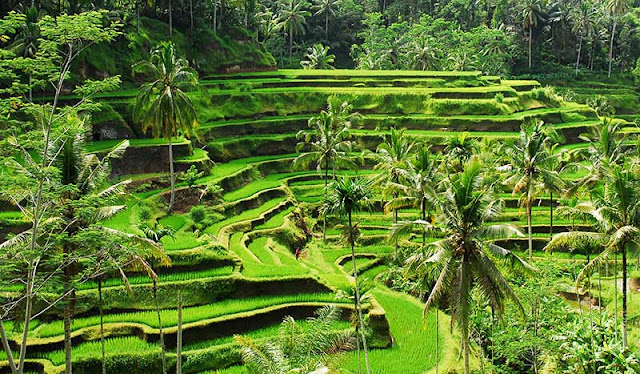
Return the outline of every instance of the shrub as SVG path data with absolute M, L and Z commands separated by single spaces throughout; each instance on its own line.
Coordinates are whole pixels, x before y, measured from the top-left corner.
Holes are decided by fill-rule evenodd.
M 205 207 L 201 206 L 195 206 L 190 210 L 190 215 L 194 222 L 199 223 L 203 221 L 206 217 Z
M 502 103 L 504 100 L 504 95 L 501 93 L 496 93 L 494 97 L 495 101 L 499 103 Z

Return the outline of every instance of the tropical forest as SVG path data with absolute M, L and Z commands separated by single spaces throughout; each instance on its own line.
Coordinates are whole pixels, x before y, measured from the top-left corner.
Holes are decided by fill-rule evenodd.
M 0 374 L 640 374 L 640 0 L 0 0 Z

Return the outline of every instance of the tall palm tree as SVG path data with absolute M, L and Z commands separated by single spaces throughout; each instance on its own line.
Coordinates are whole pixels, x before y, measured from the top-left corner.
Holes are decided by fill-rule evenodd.
M 180 134 L 190 138 L 194 133 L 194 129 L 197 125 L 197 114 L 192 102 L 184 90 L 198 86 L 197 73 L 189 67 L 187 61 L 179 57 L 173 43 L 163 43 L 153 50 L 149 61 L 143 61 L 133 65 L 133 70 L 147 75 L 152 81 L 143 85 L 138 93 L 134 110 L 134 119 L 140 123 L 143 131 L 151 130 L 152 135 L 157 138 L 162 137 L 169 139 L 169 157 L 171 192 L 168 213 L 172 212 L 175 199 L 175 179 L 172 138 Z
M 411 207 L 418 208 L 420 212 L 420 217 L 414 221 L 404 221 L 400 223 L 394 222 L 394 226 L 392 232 L 399 230 L 402 225 L 406 225 L 407 235 L 416 226 L 422 229 L 422 246 L 425 247 L 426 243 L 426 231 L 431 229 L 431 224 L 428 220 L 427 211 L 435 206 L 434 202 L 437 201 L 437 188 L 436 181 L 440 179 L 438 172 L 438 166 L 434 158 L 431 154 L 431 146 L 420 145 L 414 157 L 411 161 L 409 168 L 403 171 L 404 176 L 401 183 L 394 183 L 390 186 L 396 193 L 394 199 L 385 204 L 385 210 Z
M 293 38 L 297 35 L 305 35 L 306 18 L 310 17 L 311 13 L 305 9 L 310 5 L 304 0 L 286 0 L 280 4 L 281 7 L 279 11 L 280 27 L 283 28 L 288 35 L 289 39 L 289 59 L 291 60 L 292 56 Z
M 329 39 L 328 27 L 329 23 L 329 16 L 335 16 L 336 8 L 340 5 L 340 0 L 316 0 L 316 1 L 312 9 L 315 11 L 314 16 L 318 16 L 324 14 L 325 18 L 325 39 L 328 43 Z
M 618 18 L 623 16 L 626 12 L 628 8 L 629 4 L 629 0 L 608 0 L 606 5 L 606 9 L 610 14 L 613 19 L 608 57 L 609 61 L 608 66 L 608 77 L 611 77 L 613 54 L 613 46 L 614 44 L 616 27 L 617 27 Z
M 577 51 L 575 73 L 577 77 L 578 73 L 584 39 L 589 37 L 591 30 L 595 25 L 592 24 L 593 16 L 595 12 L 593 4 L 587 0 L 583 0 L 576 6 L 571 9 L 569 13 L 569 18 L 572 23 L 572 30 L 578 37 L 579 41 Z
M 357 164 L 348 154 L 353 148 L 350 139 L 350 129 L 353 121 L 357 120 L 361 115 L 352 112 L 352 106 L 332 95 L 328 100 L 327 110 L 323 110 L 319 115 L 310 119 L 308 123 L 310 130 L 301 130 L 296 137 L 301 140 L 297 146 L 298 152 L 307 146 L 308 149 L 295 158 L 292 164 L 294 168 L 306 168 L 315 163 L 319 174 L 324 167 L 324 187 L 323 196 L 326 201 L 330 167 L 333 168 L 333 176 L 335 180 L 335 172 L 337 167 L 346 167 L 350 169 L 357 169 Z M 326 216 L 323 225 L 323 240 L 326 240 Z
M 424 315 L 444 297 L 448 300 L 453 322 L 459 326 L 461 331 L 465 373 L 469 373 L 469 319 L 472 299 L 471 294 L 473 287 L 478 287 L 483 295 L 487 298 L 492 309 L 498 316 L 502 315 L 505 299 L 512 299 L 524 313 L 518 299 L 492 258 L 501 258 L 513 264 L 532 269 L 528 264 L 510 251 L 495 244 L 491 240 L 521 234 L 514 226 L 503 224 L 489 224 L 499 216 L 503 204 L 492 191 L 492 187 L 483 181 L 482 166 L 474 157 L 464 167 L 462 172 L 451 175 L 443 181 L 444 191 L 438 200 L 440 215 L 438 220 L 442 225 L 443 239 L 428 244 L 427 248 L 432 248 L 431 256 L 422 256 L 423 268 L 435 264 L 439 267 L 440 272 L 425 305 Z
M 401 177 L 406 175 L 410 165 L 412 153 L 416 143 L 404 136 L 405 129 L 398 130 L 392 127 L 388 136 L 385 136 L 384 141 L 376 147 L 376 152 L 372 154 L 376 163 L 373 170 L 379 170 L 380 172 L 376 179 L 376 183 L 392 194 L 394 199 L 398 198 L 399 191 L 393 186 L 398 186 L 401 181 Z M 398 211 L 397 204 L 389 207 L 393 212 L 394 224 L 398 222 Z M 394 243 L 394 261 L 397 257 L 398 243 Z
M 604 249 L 596 258 L 589 262 L 580 273 L 577 279 L 577 284 L 597 266 L 614 255 L 621 254 L 622 260 L 622 325 L 623 347 L 627 349 L 627 256 L 629 252 L 637 254 L 640 247 L 640 176 L 631 171 L 619 166 L 614 166 L 611 171 L 609 177 L 604 180 L 604 187 L 601 194 L 595 194 L 592 202 L 583 204 L 582 210 L 591 215 L 596 222 L 597 232 L 574 231 L 556 234 L 546 247 L 549 250 L 553 250 L 571 247 L 576 248 L 582 248 L 588 246 L 600 246 Z
M 479 144 L 477 140 L 471 137 L 468 132 L 463 132 L 453 137 L 449 138 L 444 149 L 444 154 L 445 154 L 450 167 L 453 171 L 457 172 L 461 171 L 464 165 L 479 149 Z
M 513 185 L 513 194 L 521 194 L 521 204 L 526 210 L 528 234 L 528 245 L 529 261 L 533 257 L 532 232 L 532 206 L 538 194 L 551 186 L 562 186 L 562 181 L 558 173 L 552 169 L 552 160 L 554 156 L 550 150 L 552 139 L 545 133 L 543 121 L 535 120 L 529 123 L 524 124 L 521 130 L 520 137 L 512 146 L 507 147 L 506 152 L 511 164 L 512 175 L 503 182 L 507 185 Z
M 355 294 L 355 303 L 359 321 L 360 329 L 360 337 L 362 340 L 367 374 L 371 372 L 370 367 L 361 304 L 357 270 L 356 266 L 355 245 L 358 234 L 357 224 L 353 225 L 352 216 L 353 213 L 369 207 L 372 196 L 371 182 L 360 177 L 350 178 L 340 177 L 333 182 L 331 194 L 326 198 L 324 206 L 324 210 L 328 212 L 337 212 L 344 217 L 347 216 L 346 238 L 351 248 L 351 258 L 353 266 L 353 271 Z
M 538 24 L 542 19 L 541 0 L 524 0 L 522 12 L 523 22 L 523 27 L 528 30 L 529 34 L 528 39 L 528 66 L 530 70 L 532 67 L 532 53 L 533 33 L 534 29 L 538 26 Z

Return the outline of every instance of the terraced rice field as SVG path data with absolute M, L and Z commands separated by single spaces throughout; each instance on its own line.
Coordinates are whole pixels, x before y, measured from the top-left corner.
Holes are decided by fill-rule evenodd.
M 186 331 L 190 331 L 185 347 L 187 373 L 239 372 L 240 356 L 231 336 L 236 332 L 265 340 L 276 333 L 275 324 L 288 314 L 303 320 L 324 304 L 341 304 L 346 320 L 336 325 L 336 330 L 348 329 L 349 306 L 335 297 L 338 290 L 349 285 L 352 266 L 350 251 L 340 240 L 342 228 L 336 219 L 328 221 L 327 243 L 322 243 L 319 222 L 307 215 L 308 231 L 300 227 L 296 217 L 317 208 L 323 197 L 323 181 L 315 170 L 292 170 L 291 165 L 296 153 L 296 132 L 306 128 L 308 119 L 323 109 L 330 94 L 349 101 L 363 118 L 354 124 L 353 139 L 364 148 L 374 149 L 391 126 L 404 127 L 408 136 L 440 147 L 450 138 L 468 132 L 473 138 L 506 142 L 518 137 L 519 126 L 529 118 L 540 118 L 565 136 L 565 147 L 585 147 L 577 135 L 600 123 L 598 118 L 588 106 L 564 101 L 547 95 L 538 82 L 505 80 L 475 72 L 300 71 L 282 70 L 207 77 L 203 82 L 212 98 L 210 104 L 197 103 L 200 118 L 199 139 L 175 139 L 174 144 L 185 147 L 178 160 L 184 169 L 193 164 L 206 173 L 190 189 L 185 182 L 178 183 L 179 207 L 171 217 L 154 210 L 150 219 L 175 230 L 174 236 L 161 239 L 166 251 L 174 260 L 174 268 L 163 269 L 159 276 L 162 324 L 171 340 L 177 326 L 175 299 L 178 290 L 184 290 L 184 321 Z M 377 285 L 372 292 L 376 304 L 368 307 L 372 317 L 387 320 L 389 328 L 371 340 L 381 342 L 371 354 L 374 373 L 416 374 L 430 371 L 436 363 L 450 366 L 458 343 L 449 332 L 447 317 L 442 315 L 437 326 L 434 313 L 429 315 L 423 330 L 421 301 Z M 114 367 L 123 369 L 123 354 L 158 357 L 157 333 L 159 325 L 150 294 L 152 280 L 136 272 L 128 280 L 137 291 L 130 297 L 116 274 L 104 281 L 107 297 L 116 300 L 105 305 L 104 323 L 108 333 L 106 348 Z M 134 139 L 119 167 L 119 177 L 149 184 L 144 188 L 137 186 L 131 191 L 135 198 L 125 201 L 129 208 L 104 224 L 138 234 L 142 210 L 167 197 L 168 185 L 161 180 L 166 165 L 158 164 L 143 173 L 127 172 L 126 166 L 140 161 L 137 149 L 164 151 L 166 140 Z M 379 209 L 354 215 L 363 234 L 356 262 L 360 276 L 372 279 L 385 270 L 394 248 L 386 238 L 394 216 Z M 59 346 L 64 328 L 58 312 L 32 324 L 28 344 L 34 347 L 32 360 L 53 374 L 63 363 Z M 99 319 L 96 309 L 88 306 L 72 325 L 73 336 L 83 337 L 73 357 L 80 364 L 96 359 Z M 542 195 L 533 211 L 536 243 L 548 240 L 550 210 L 547 196 Z M 506 208 L 499 220 L 523 227 L 527 222 L 516 198 L 505 192 Z M 97 283 L 91 281 L 78 287 L 87 303 L 96 303 Z M 106 102 L 132 103 L 135 91 L 101 97 Z M 201 195 L 201 191 L 213 183 L 223 188 L 219 201 Z M 107 140 L 93 143 L 91 150 L 102 153 L 119 142 Z M 358 372 L 353 352 L 342 357 L 346 371 Z M 205 220 L 196 222 L 190 212 L 195 204 L 206 207 Z M 554 232 L 564 231 L 576 222 L 554 217 Z M 339 175 L 369 175 L 374 171 L 365 163 L 359 171 L 338 171 Z M 419 219 L 417 209 L 400 210 L 400 219 Z M 19 217 L 13 212 L 0 212 L 0 220 L 7 222 Z M 420 245 L 422 237 L 417 233 L 407 241 L 407 245 Z M 390 335 L 394 337 L 394 347 L 387 347 Z M 576 170 L 568 177 L 579 178 L 582 174 Z M 436 335 L 440 342 L 439 352 L 435 348 Z M 517 239 L 509 244 L 522 245 Z

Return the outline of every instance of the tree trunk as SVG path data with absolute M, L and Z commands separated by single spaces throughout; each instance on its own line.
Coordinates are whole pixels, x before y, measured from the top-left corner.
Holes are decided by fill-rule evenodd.
M 463 335 L 462 340 L 463 351 L 464 361 L 464 372 L 465 374 L 469 374 L 470 372 L 469 350 L 468 332 L 467 333 L 466 339 Z
M 352 213 L 350 210 L 348 213 L 349 227 L 349 239 L 351 247 L 352 260 L 353 268 L 353 273 L 355 284 L 355 296 L 356 308 L 361 332 L 361 336 L 363 345 L 363 350 L 365 358 L 365 362 L 367 371 L 367 374 L 370 374 L 370 367 L 367 347 L 366 340 L 364 324 L 362 315 L 362 311 L 360 305 L 360 295 L 356 262 L 353 233 L 352 218 Z
M 183 331 L 182 324 L 182 294 L 180 291 L 178 294 L 178 316 L 177 323 L 178 321 L 177 334 L 177 339 L 176 360 L 176 374 L 182 374 L 182 329 Z
M 327 11 L 325 15 L 325 38 L 328 44 L 329 41 L 328 32 L 329 15 L 329 12 Z
M 139 35 L 140 31 L 140 11 L 139 0 L 136 0 L 136 26 L 137 32 Z
M 439 311 L 437 307 L 435 308 L 436 318 L 436 344 L 435 365 L 435 374 L 439 374 L 439 348 L 440 350 L 439 343 L 440 345 L 439 338 Z
M 293 33 L 290 27 L 289 32 L 289 63 L 291 63 L 292 55 L 292 49 L 293 37 Z
M 3 348 L 7 356 L 7 360 L 12 374 L 17 374 L 17 369 L 10 346 L 8 342 L 7 336 L 4 328 L 4 324 L 2 319 L 0 319 L 0 340 L 1 338 Z
M 214 0 L 214 5 L 213 24 L 213 29 L 214 35 L 217 35 L 217 0 Z
M 172 17 L 172 0 L 168 0 L 168 6 L 169 24 L 169 33 L 171 39 L 173 34 L 172 30 L 173 28 Z
M 157 317 L 159 329 L 159 337 L 160 341 L 159 341 L 161 348 L 162 370 L 162 374 L 167 374 L 166 361 L 166 348 L 164 342 L 164 337 L 162 324 L 161 313 L 158 299 L 157 294 L 157 280 L 155 277 L 153 280 L 153 296 Z
M 71 327 L 75 306 L 75 290 L 71 283 L 75 272 L 74 266 L 70 257 L 73 251 L 72 249 L 65 245 L 63 250 L 64 254 L 63 258 L 66 263 L 63 276 L 64 290 L 64 300 L 65 302 L 63 314 L 64 338 L 65 364 L 65 374 L 72 374 L 73 369 L 72 360 L 72 350 Z
M 533 254 L 532 241 L 532 219 L 531 214 L 532 216 L 531 207 L 532 203 L 530 197 L 528 197 L 526 209 L 527 218 L 528 234 L 528 247 L 529 261 L 532 261 Z
M 357 321 L 356 324 L 356 338 L 357 352 L 358 370 L 358 374 L 362 374 L 361 356 L 360 341 L 360 334 L 359 321 Z
M 98 284 L 99 306 L 100 330 L 100 335 L 102 362 L 101 361 L 102 374 L 106 374 L 106 354 L 104 334 L 103 296 L 102 291 L 102 279 L 98 277 L 97 286 Z
M 581 51 L 582 47 L 583 38 L 581 35 L 579 39 L 579 44 L 577 52 L 576 67 L 575 72 L 576 78 L 578 75 L 579 67 L 579 63 L 581 55 Z
M 170 186 L 171 184 L 170 200 L 168 210 L 169 215 L 172 213 L 175 200 L 175 177 L 174 164 L 173 155 L 172 138 L 170 135 L 169 140 L 169 155 L 170 177 Z
M 421 206 L 422 216 L 422 220 L 426 222 L 426 202 L 424 196 L 421 200 Z M 422 247 L 424 250 L 424 248 L 426 244 L 426 230 L 423 225 L 422 240 Z
M 628 346 L 627 341 L 627 253 L 626 248 L 622 248 L 622 297 L 623 295 L 622 304 L 622 330 L 623 348 L 626 350 Z
M 553 192 L 550 192 L 550 238 L 554 237 L 553 236 L 553 217 L 554 205 Z
M 618 342 L 619 331 L 618 316 L 618 293 L 617 272 L 617 253 L 615 254 L 614 265 L 614 271 L 613 269 L 614 275 L 614 310 L 615 334 L 616 342 Z
M 324 197 L 325 202 L 327 198 L 328 178 L 328 159 L 325 159 L 325 167 L 324 188 L 324 193 L 323 191 Z M 326 212 L 324 212 L 323 215 L 323 242 L 326 242 Z
M 194 25 L 193 8 L 193 0 L 189 0 L 190 10 L 190 25 L 191 31 L 193 31 Z
M 617 17 L 614 15 L 613 21 L 612 32 L 610 43 L 609 54 L 608 73 L 608 77 L 611 77 L 612 65 L 613 51 L 613 47 L 615 35 L 616 25 L 617 27 Z
M 529 34 L 528 53 L 529 53 L 528 60 L 528 66 L 530 70 L 532 67 L 532 34 L 533 32 L 531 24 L 529 26 Z

